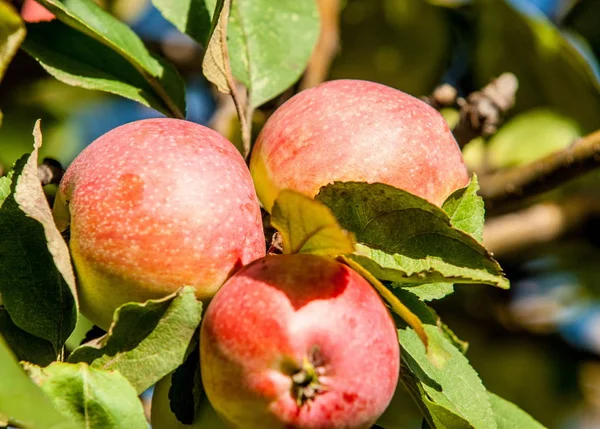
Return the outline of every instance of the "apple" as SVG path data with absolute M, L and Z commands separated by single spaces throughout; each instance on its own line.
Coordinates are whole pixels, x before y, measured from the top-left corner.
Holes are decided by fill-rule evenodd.
M 233 144 L 213 130 L 191 122 L 173 119 L 147 119 L 120 126 L 101 136 L 85 149 L 68 168 L 60 185 L 54 208 L 55 221 L 60 230 L 65 230 L 70 220 L 70 248 L 78 278 L 78 292 L 82 314 L 103 329 L 108 329 L 115 309 L 126 302 L 142 302 L 167 295 L 186 285 L 195 287 L 197 297 L 202 300 L 209 300 L 229 276 L 241 267 L 266 254 L 260 209 L 250 174 L 242 157 Z
M 53 14 L 37 2 L 34 0 L 25 0 L 25 1 L 21 10 L 21 15 L 22 19 L 26 22 L 32 23 L 36 23 L 44 21 L 51 21 L 55 18 L 54 14 Z
M 398 90 L 376 83 L 357 80 L 334 80 L 301 92 L 282 105 L 269 119 L 260 133 L 251 155 L 250 169 L 255 182 L 258 197 L 269 212 L 280 190 L 289 188 L 313 197 L 321 187 L 335 181 L 379 182 L 403 189 L 439 206 L 454 190 L 468 185 L 469 177 L 459 148 L 444 118 L 434 109 L 422 101 Z
M 171 386 L 171 379 L 172 373 L 158 382 L 155 386 L 153 391 L 151 407 L 151 423 L 152 429 L 227 429 L 226 425 L 217 415 L 205 395 L 201 396 L 200 400 L 193 423 L 188 425 L 180 422 L 170 409 L 169 391 Z
M 315 255 L 298 254 L 294 255 L 269 255 L 243 268 L 228 280 L 212 301 L 203 318 L 200 337 L 201 374 L 206 394 L 217 413 L 233 428 L 358 429 L 369 428 L 385 410 L 394 394 L 399 374 L 399 344 L 393 320 L 382 300 L 369 283 L 346 265 Z

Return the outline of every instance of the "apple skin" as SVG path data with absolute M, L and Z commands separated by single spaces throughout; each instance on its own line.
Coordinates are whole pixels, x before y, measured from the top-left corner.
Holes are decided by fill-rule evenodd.
M 41 5 L 34 0 L 25 0 L 25 1 L 21 10 L 21 16 L 24 21 L 30 23 L 35 23 L 48 21 L 52 21 L 56 17 L 51 12 Z
M 434 109 L 422 101 L 398 90 L 376 83 L 358 80 L 334 80 L 301 92 L 293 97 L 276 110 L 264 126 L 252 151 L 250 167 L 259 198 L 269 212 L 280 190 L 288 188 L 314 197 L 321 187 L 335 181 L 380 182 L 411 192 L 439 206 L 454 190 L 468 185 L 469 177 L 459 148 L 444 118 Z
M 172 373 L 161 380 L 155 385 L 152 398 L 151 413 L 151 423 L 152 429 L 229 429 L 217 415 L 204 394 L 201 398 L 200 403 L 196 411 L 196 415 L 193 423 L 189 425 L 181 423 L 171 411 L 169 401 L 169 392 L 170 391 Z
M 140 302 L 165 296 L 184 286 L 194 286 L 198 299 L 209 300 L 229 276 L 242 266 L 265 255 L 265 244 L 260 209 L 250 174 L 242 157 L 233 144 L 216 132 L 195 123 L 173 119 L 149 119 L 130 123 L 114 129 L 97 139 L 78 156 L 65 172 L 54 206 L 54 217 L 59 230 L 65 230 L 70 220 L 70 248 L 78 278 L 78 291 L 82 314 L 106 331 L 110 325 L 114 310 L 126 302 Z
M 384 411 L 392 398 L 398 381 L 400 351 L 394 322 L 378 294 L 366 280 L 345 265 L 319 256 L 299 255 L 270 255 L 245 267 L 228 280 L 212 301 L 203 318 L 200 340 L 201 371 L 205 391 L 217 414 L 233 428 L 314 429 L 357 429 L 370 428 Z M 318 384 L 324 389 L 310 399 L 298 403 L 300 397 L 291 393 L 299 384 L 292 379 L 307 365 L 317 374 Z

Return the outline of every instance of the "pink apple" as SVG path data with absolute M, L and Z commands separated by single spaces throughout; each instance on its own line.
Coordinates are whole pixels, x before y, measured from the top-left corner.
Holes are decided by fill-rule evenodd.
M 250 169 L 256 185 L 258 197 L 269 211 L 280 190 L 289 188 L 311 196 L 316 195 L 321 187 L 335 181 L 380 182 L 406 190 L 439 205 L 454 191 L 468 184 L 469 177 L 459 148 L 444 118 L 434 109 L 422 101 L 395 89 L 376 83 L 357 80 L 338 80 L 324 83 L 314 88 L 303 91 L 290 99 L 271 116 L 262 130 L 252 151 Z
M 195 287 L 198 299 L 210 299 L 220 286 L 239 268 L 265 254 L 265 245 L 260 210 L 250 174 L 242 157 L 232 143 L 214 131 L 195 123 L 172 119 L 149 119 L 135 122 L 116 128 L 97 139 L 78 156 L 65 173 L 54 208 L 56 222 L 60 229 L 65 229 L 70 219 L 70 247 L 78 278 L 78 289 L 82 313 L 98 326 L 108 329 L 114 310 L 123 303 L 162 297 L 186 285 Z
M 206 394 L 218 414 L 234 428 L 307 429 L 368 429 L 385 410 L 395 391 L 399 373 L 399 345 L 394 323 L 385 305 L 369 283 L 346 266 L 332 260 L 312 255 L 271 255 L 250 264 L 228 280 L 212 301 L 203 318 L 200 349 L 202 377 Z
M 25 1 L 21 10 L 21 16 L 25 22 L 34 23 L 45 21 L 51 21 L 56 17 L 49 11 L 37 2 L 34 0 L 25 0 Z

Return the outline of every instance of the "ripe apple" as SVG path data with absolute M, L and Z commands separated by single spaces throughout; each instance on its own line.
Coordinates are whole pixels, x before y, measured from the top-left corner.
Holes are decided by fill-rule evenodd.
M 227 429 L 226 425 L 217 415 L 204 394 L 201 398 L 193 423 L 189 425 L 181 423 L 173 413 L 170 408 L 169 397 L 169 390 L 171 386 L 171 375 L 168 375 L 157 383 L 154 388 L 151 407 L 151 423 L 152 429 Z
M 25 22 L 34 23 L 45 21 L 50 21 L 55 18 L 54 14 L 53 14 L 41 5 L 34 0 L 25 0 L 25 1 L 21 10 L 21 16 Z
M 444 118 L 434 109 L 422 101 L 395 89 L 376 83 L 357 80 L 337 80 L 325 83 L 297 94 L 280 107 L 269 119 L 262 130 L 252 151 L 250 169 L 255 182 L 258 196 L 266 209 L 270 210 L 280 190 L 289 188 L 313 197 L 321 187 L 335 181 L 379 182 L 403 189 L 440 206 L 453 191 L 468 184 L 469 177 L 459 148 Z
M 54 208 L 55 219 L 59 229 L 64 230 L 70 221 L 70 247 L 78 278 L 78 290 L 82 314 L 105 330 L 110 326 L 114 309 L 127 302 L 140 302 L 165 296 L 186 285 L 195 287 L 197 297 L 203 300 L 210 299 L 227 278 L 239 268 L 265 254 L 265 242 L 259 205 L 250 174 L 242 157 L 233 144 L 214 131 L 192 122 L 172 119 L 149 119 L 130 123 L 112 130 L 96 140 L 79 155 L 67 170 L 60 185 Z
M 298 254 L 294 255 L 270 255 L 245 267 L 228 280 L 212 301 L 203 318 L 200 341 L 201 371 L 206 394 L 218 414 L 234 428 L 297 428 L 358 429 L 369 428 L 385 410 L 395 391 L 399 373 L 399 344 L 393 320 L 378 294 L 366 280 L 343 264 L 319 256 Z

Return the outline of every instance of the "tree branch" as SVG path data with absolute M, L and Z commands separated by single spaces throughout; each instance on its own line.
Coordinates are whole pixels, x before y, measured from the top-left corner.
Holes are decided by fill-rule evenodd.
M 516 92 L 518 88 L 518 82 L 516 76 L 511 73 L 504 73 L 492 81 L 480 91 L 472 92 L 466 99 L 462 98 L 458 98 L 456 102 L 460 108 L 460 119 L 453 131 L 454 137 L 461 148 L 473 139 L 480 136 L 486 137 L 494 134 L 501 123 L 506 112 L 514 105 Z
M 600 166 L 600 130 L 579 139 L 568 147 L 531 163 L 480 177 L 480 194 L 486 201 L 486 207 L 491 209 L 509 203 L 521 200 L 550 190 L 574 178 L 582 175 Z
M 594 215 L 600 215 L 600 199 L 582 196 L 576 196 L 557 202 L 540 203 L 524 209 L 504 215 L 491 218 L 486 222 L 484 230 L 484 245 L 496 256 L 504 256 L 537 245 L 553 241 Z

